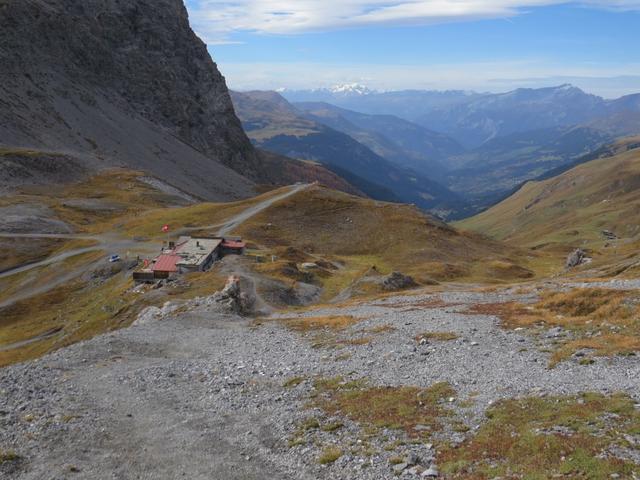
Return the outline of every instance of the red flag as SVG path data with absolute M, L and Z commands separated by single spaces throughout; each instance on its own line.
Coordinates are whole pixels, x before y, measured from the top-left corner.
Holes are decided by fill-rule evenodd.
M 162 228 L 162 232 L 167 233 L 169 230 L 169 225 L 164 225 Z

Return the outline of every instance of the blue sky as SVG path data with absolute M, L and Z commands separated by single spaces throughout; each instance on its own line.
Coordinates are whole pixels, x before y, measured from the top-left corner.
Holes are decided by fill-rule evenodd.
M 640 90 L 640 0 L 592 1 L 577 3 L 548 0 L 489 0 L 485 1 L 461 0 L 187 0 L 193 28 L 208 44 L 212 55 L 233 89 L 315 88 L 344 83 L 359 83 L 381 90 L 413 88 L 500 91 L 522 86 L 545 86 L 563 83 L 573 83 L 588 91 L 610 98 Z

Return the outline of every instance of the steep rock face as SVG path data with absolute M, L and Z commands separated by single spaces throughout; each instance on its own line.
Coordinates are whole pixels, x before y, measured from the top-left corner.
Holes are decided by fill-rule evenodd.
M 254 183 L 278 183 L 266 169 L 261 153 L 253 148 L 236 116 L 224 79 L 209 55 L 206 46 L 191 30 L 187 12 L 182 0 L 0 0 L 0 145 L 73 154 L 90 167 L 125 166 L 145 170 L 181 188 L 207 199 L 229 199 L 252 195 Z

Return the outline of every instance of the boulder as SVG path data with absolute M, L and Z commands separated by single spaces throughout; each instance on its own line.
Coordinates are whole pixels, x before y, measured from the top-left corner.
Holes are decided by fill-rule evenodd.
M 404 463 L 400 463 L 393 466 L 392 469 L 394 473 L 399 474 L 409 467 L 409 465 L 408 464 L 403 462 Z
M 406 463 L 411 466 L 417 465 L 420 463 L 420 459 L 418 455 L 414 452 L 410 452 L 406 455 L 405 459 L 405 463 Z
M 435 478 L 439 476 L 438 468 L 434 465 L 433 465 L 423 472 L 421 476 L 424 478 Z
M 413 288 L 417 286 L 417 284 L 412 277 L 403 274 L 399 272 L 394 272 L 382 280 L 382 285 L 385 290 L 390 291 L 405 290 L 403 289 Z
M 215 293 L 212 297 L 210 297 L 207 303 L 216 305 L 231 313 L 242 315 L 247 315 L 251 313 L 255 304 L 255 299 L 254 295 L 242 289 L 240 277 L 234 275 L 229 277 L 223 290 Z
M 581 249 L 577 249 L 569 255 L 566 260 L 565 264 L 566 268 L 573 268 L 578 266 L 586 262 L 587 257 L 585 251 Z
M 175 313 L 175 312 L 180 306 L 179 304 L 171 302 L 167 302 L 160 308 L 155 306 L 151 306 L 146 308 L 140 312 L 133 325 L 141 325 L 150 323 L 161 320 Z

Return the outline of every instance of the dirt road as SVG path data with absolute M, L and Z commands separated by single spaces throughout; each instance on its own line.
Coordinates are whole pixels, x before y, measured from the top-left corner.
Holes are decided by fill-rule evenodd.
M 301 184 L 290 187 L 290 190 L 280 195 L 270 198 L 247 209 L 239 214 L 232 217 L 225 222 L 218 231 L 216 235 L 223 236 L 230 234 L 233 230 L 246 221 L 269 207 L 277 202 L 287 198 L 309 187 L 309 184 Z
M 67 259 L 86 253 L 98 251 L 111 252 L 124 254 L 127 251 L 134 251 L 137 253 L 151 253 L 151 248 L 148 244 L 108 234 L 92 235 L 52 234 L 8 234 L 0 233 L 0 238 L 27 239 L 44 238 L 53 239 L 94 241 L 95 245 L 73 249 L 61 253 L 47 258 L 43 260 L 26 264 L 0 273 L 0 279 L 5 278 L 34 269 L 61 262 Z
M 117 253 L 124 257 L 125 252 L 143 256 L 153 254 L 157 249 L 157 244 L 132 240 L 112 234 L 106 234 L 88 235 L 36 233 L 28 234 L 0 233 L 0 238 L 24 239 L 41 238 L 94 241 L 95 245 L 70 250 L 50 257 L 41 261 L 27 264 L 0 273 L 0 279 L 6 278 L 35 269 L 55 264 L 82 254 L 102 251 L 106 254 Z M 308 184 L 293 185 L 288 191 L 261 202 L 228 219 L 225 223 L 221 224 L 217 233 L 220 237 L 227 235 L 244 222 L 266 209 L 275 203 L 291 196 L 307 188 Z M 54 280 L 43 286 L 33 287 L 26 286 L 19 293 L 0 302 L 0 309 L 39 294 L 45 293 L 66 282 L 78 277 L 87 270 L 89 264 L 85 263 L 59 276 Z

